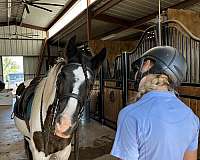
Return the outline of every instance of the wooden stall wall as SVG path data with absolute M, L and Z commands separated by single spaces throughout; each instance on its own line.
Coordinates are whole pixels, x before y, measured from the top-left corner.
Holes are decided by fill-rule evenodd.
M 199 13 L 192 11 L 186 10 L 168 9 L 167 14 L 169 20 L 177 20 L 184 24 L 189 30 L 191 32 L 197 37 L 200 38 L 200 31 L 199 27 L 200 21 L 200 13 Z M 199 84 L 190 84 L 192 85 L 186 84 L 190 86 L 183 86 L 178 88 L 178 90 L 180 94 L 184 94 L 186 96 L 196 96 L 200 95 L 200 87 Z M 200 112 L 195 111 L 198 110 L 193 108 L 196 106 L 198 108 L 199 102 L 198 103 L 194 102 L 194 99 L 184 98 L 182 98 L 183 101 L 192 108 L 196 114 L 200 117 Z M 191 62 L 195 61 L 195 57 L 191 57 Z M 199 76 L 199 68 L 196 68 L 196 71 Z M 199 50 L 196 50 L 196 54 L 198 54 Z M 195 87 L 195 86 L 199 86 L 199 87 Z M 196 83 L 199 83 L 199 79 L 198 82 Z M 190 65 L 189 63 L 188 66 Z M 196 67 L 198 67 L 197 65 Z M 189 72 L 188 74 L 190 74 Z M 192 48 L 191 49 L 192 51 Z
M 89 42 L 92 49 L 94 53 L 99 53 L 100 50 L 105 47 L 107 50 L 107 58 L 109 62 L 113 61 L 117 55 L 119 55 L 124 51 L 130 51 L 137 45 L 136 42 L 128 41 L 108 41 L 96 40 L 92 40 Z
M 184 24 L 189 30 L 189 31 L 197 37 L 200 38 L 200 31 L 199 27 L 200 21 L 200 13 L 192 11 L 186 10 L 168 9 L 167 14 L 168 19 L 171 20 L 177 20 Z M 199 83 L 197 84 L 187 84 L 187 86 L 182 86 L 177 88 L 178 93 L 180 94 L 180 98 L 185 104 L 189 106 L 198 117 L 200 117 L 200 87 Z M 199 144 L 198 155 L 199 160 L 200 158 L 200 146 Z M 196 71 L 199 75 L 199 69 L 196 65 Z M 192 60 L 193 62 L 194 60 L 194 56 Z M 199 140 L 200 142 L 200 139 Z
M 105 87 L 104 88 L 104 109 L 101 105 L 100 107 L 98 101 L 100 101 L 98 94 L 99 94 L 98 85 L 96 85 L 92 91 L 92 94 L 90 108 L 90 112 L 93 116 L 94 118 L 96 114 L 96 117 L 95 119 L 99 116 L 106 124 L 114 128 L 116 127 L 115 125 L 117 120 L 118 114 L 122 107 L 122 98 L 121 100 L 122 94 L 122 90 L 118 87 L 117 89 L 116 84 L 116 82 L 111 82 L 113 81 L 106 80 L 104 83 Z M 135 49 L 136 44 L 135 42 L 127 41 L 106 41 L 96 40 L 92 40 L 89 42 L 93 52 L 96 53 L 94 54 L 99 53 L 100 50 L 105 47 L 107 50 L 107 58 L 111 72 L 112 72 L 114 65 L 114 60 L 116 56 L 121 54 L 124 51 L 131 51 L 134 47 Z
M 185 10 L 181 9 L 180 10 L 174 9 L 168 9 L 167 14 L 168 21 L 169 20 L 177 20 L 184 24 L 186 28 L 187 27 L 188 28 L 190 32 L 192 32 L 195 36 L 200 37 L 200 31 L 199 27 L 200 21 L 200 13 L 193 11 L 189 10 Z
M 199 117 L 200 117 L 200 85 L 196 86 L 182 86 L 177 88 L 178 93 L 180 94 L 180 98 L 182 101 L 183 102 L 192 109 L 195 114 Z M 198 145 L 198 159 L 200 159 L 200 142 Z M 200 141 L 200 136 L 199 138 L 199 143 Z
M 177 90 L 180 95 L 180 99 L 193 110 L 194 113 L 200 117 L 200 84 L 199 87 L 191 86 L 182 86 L 177 88 Z
M 109 80 L 111 81 L 106 80 L 104 84 L 104 100 L 103 117 L 104 123 L 109 126 L 113 128 L 116 128 L 117 120 L 119 111 L 123 108 L 122 99 L 122 89 L 120 87 L 116 87 L 116 83 L 117 82 Z
M 100 96 L 100 87 L 99 82 L 97 79 L 94 83 L 93 88 L 90 95 L 90 116 L 95 119 L 97 120 L 101 120 L 99 119 L 101 114 L 100 112 L 102 111 L 99 109 L 100 105 L 100 99 L 101 101 Z

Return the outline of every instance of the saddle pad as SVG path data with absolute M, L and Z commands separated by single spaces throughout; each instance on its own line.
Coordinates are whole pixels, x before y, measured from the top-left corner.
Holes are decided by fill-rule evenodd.
M 20 119 L 23 120 L 29 120 L 30 118 L 31 111 L 33 98 L 34 94 L 31 94 L 25 98 L 27 99 L 25 100 L 20 99 L 23 97 L 19 98 L 16 97 L 16 101 L 14 105 L 14 115 Z
M 41 77 L 33 79 L 29 86 L 23 90 L 22 94 L 18 99 L 18 96 L 16 96 L 16 102 L 14 106 L 14 115 L 20 119 L 23 120 L 25 120 L 27 124 L 30 119 L 32 104 L 32 103 L 34 96 L 35 90 L 37 86 L 41 80 Z

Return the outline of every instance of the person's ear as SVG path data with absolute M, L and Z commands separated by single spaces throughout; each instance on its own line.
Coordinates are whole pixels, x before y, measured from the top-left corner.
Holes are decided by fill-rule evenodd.
M 147 60 L 147 62 L 146 60 L 144 65 L 148 68 L 151 66 L 151 60 Z
M 146 72 L 147 71 L 153 66 L 153 62 L 151 60 L 147 60 L 143 63 L 142 72 Z

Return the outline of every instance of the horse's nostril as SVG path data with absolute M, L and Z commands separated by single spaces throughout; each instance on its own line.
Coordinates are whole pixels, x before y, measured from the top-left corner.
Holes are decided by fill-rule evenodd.
M 69 138 L 70 136 L 70 135 L 72 128 L 72 123 L 70 117 L 65 115 L 59 115 L 56 119 L 55 134 L 56 135 L 63 138 Z

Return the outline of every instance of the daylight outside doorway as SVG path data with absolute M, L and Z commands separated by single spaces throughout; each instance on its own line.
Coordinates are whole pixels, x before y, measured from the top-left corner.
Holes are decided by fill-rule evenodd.
M 3 67 L 3 78 L 6 85 L 6 89 L 13 89 L 14 93 L 16 89 L 16 88 L 20 83 L 24 81 L 23 63 L 23 56 L 4 56 L 2 57 Z

